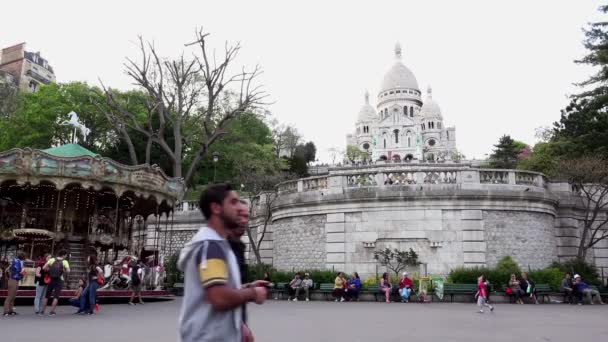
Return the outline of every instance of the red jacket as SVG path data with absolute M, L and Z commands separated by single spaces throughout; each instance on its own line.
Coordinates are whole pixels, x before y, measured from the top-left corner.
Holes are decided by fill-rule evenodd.
M 411 288 L 413 287 L 413 283 L 411 279 L 407 278 L 403 279 L 401 279 L 399 283 L 399 287 L 400 289 L 407 288 Z

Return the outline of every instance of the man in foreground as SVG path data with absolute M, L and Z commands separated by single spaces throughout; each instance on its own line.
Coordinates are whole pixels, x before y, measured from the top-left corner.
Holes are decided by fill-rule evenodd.
M 207 226 L 201 228 L 189 243 L 181 250 L 178 266 L 184 273 L 185 278 L 184 299 L 179 322 L 179 331 L 182 342 L 207 341 L 242 341 L 244 332 L 241 307 L 248 302 L 254 301 L 258 304 L 263 304 L 268 293 L 264 287 L 241 288 L 240 272 L 237 260 L 227 240 L 230 232 L 238 228 L 243 207 L 237 194 L 229 185 L 212 185 L 204 191 L 200 199 L 199 206 L 207 222 Z

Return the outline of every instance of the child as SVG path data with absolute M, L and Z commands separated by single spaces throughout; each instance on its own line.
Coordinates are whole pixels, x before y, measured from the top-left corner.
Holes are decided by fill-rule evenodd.
M 478 290 L 476 294 L 477 300 L 477 304 L 480 308 L 479 313 L 484 313 L 483 309 L 484 305 L 485 307 L 489 307 L 491 312 L 493 312 L 494 308 L 494 307 L 488 304 L 487 303 L 487 286 L 483 275 L 478 278 Z
M 78 287 L 74 296 L 74 297 L 70 298 L 69 301 L 71 305 L 75 307 L 80 308 L 80 300 L 85 300 L 87 299 L 82 299 L 80 298 L 85 287 L 86 287 L 86 283 L 84 279 L 85 278 L 80 278 L 78 282 Z M 82 312 L 79 310 L 74 314 L 78 314 Z

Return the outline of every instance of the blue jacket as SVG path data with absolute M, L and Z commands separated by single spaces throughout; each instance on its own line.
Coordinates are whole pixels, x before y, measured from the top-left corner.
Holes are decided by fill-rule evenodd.
M 349 285 L 354 285 L 356 289 L 360 289 L 361 287 L 361 283 L 359 278 L 355 278 L 357 279 L 350 279 L 348 282 Z
M 582 282 L 575 283 L 574 286 L 576 291 L 582 293 L 583 290 L 591 288 L 590 287 L 590 286 L 584 282 L 580 281 Z
M 23 263 L 19 258 L 15 257 L 12 261 L 10 268 L 11 279 L 18 281 L 20 281 L 22 278 L 21 272 L 23 268 Z

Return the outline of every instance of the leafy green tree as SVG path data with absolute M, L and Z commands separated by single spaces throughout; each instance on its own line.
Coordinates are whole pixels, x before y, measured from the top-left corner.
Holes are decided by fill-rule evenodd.
M 366 157 L 366 156 L 365 152 L 361 151 L 357 146 L 352 145 L 348 145 L 346 148 L 345 155 L 345 159 L 352 163 L 353 163 L 362 159 Z
M 0 143 L 0 149 L 4 150 L 16 147 L 47 148 L 52 146 L 71 142 L 73 128 L 60 124 L 67 119 L 69 111 L 75 111 L 84 125 L 92 130 L 86 141 L 80 143 L 85 147 L 94 150 L 104 149 L 114 138 L 105 119 L 97 114 L 97 109 L 94 104 L 95 98 L 99 96 L 94 90 L 85 83 L 74 82 L 65 84 L 50 84 L 39 87 L 37 92 L 31 93 L 22 93 L 18 108 L 14 114 L 0 121 L 0 129 L 10 134 L 4 134 Z
M 494 168 L 506 169 L 510 169 L 515 168 L 516 164 L 517 164 L 518 156 L 521 150 L 527 145 L 521 142 L 513 140 L 509 135 L 503 135 L 499 140 L 498 144 L 494 145 L 495 147 L 494 151 L 490 157 L 490 166 Z
M 608 27 L 608 21 L 603 20 L 592 24 L 584 29 L 585 35 L 584 45 L 588 51 L 587 55 L 575 62 L 579 64 L 583 64 L 598 68 L 597 72 L 584 82 L 578 84 L 586 90 L 573 96 L 571 102 L 562 112 L 560 121 L 554 124 L 553 141 L 560 141 L 569 144 L 568 148 L 562 151 L 564 157 L 571 158 L 591 154 L 598 156 L 608 156 Z M 600 11 L 605 14 L 608 12 L 608 5 L 600 6 Z
M 394 272 L 397 277 L 399 277 L 399 273 L 403 270 L 408 266 L 416 266 L 420 264 L 418 260 L 418 255 L 411 247 L 409 251 L 403 251 L 396 249 L 385 248 L 384 250 L 374 251 L 374 259 L 383 266 L 387 267 L 390 271 Z

